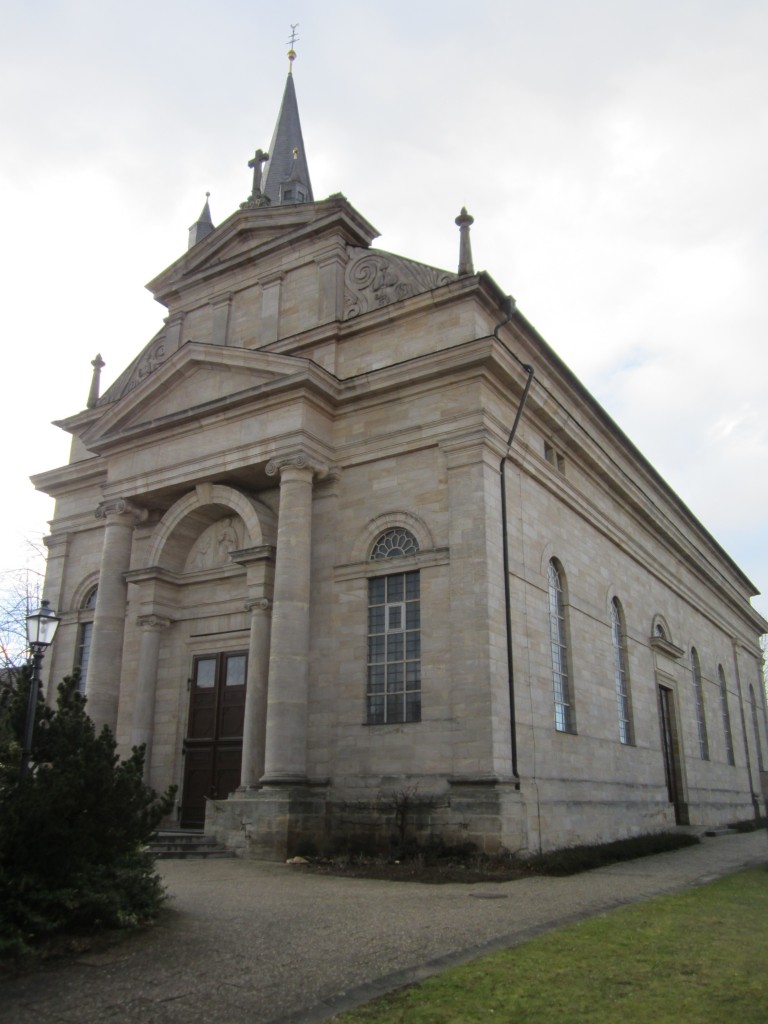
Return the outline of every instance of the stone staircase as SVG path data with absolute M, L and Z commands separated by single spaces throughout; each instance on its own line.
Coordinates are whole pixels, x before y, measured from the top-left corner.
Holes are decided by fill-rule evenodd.
M 206 835 L 201 831 L 177 829 L 161 829 L 154 833 L 148 845 L 156 859 L 173 859 L 234 858 L 235 854 L 220 844 L 212 837 Z

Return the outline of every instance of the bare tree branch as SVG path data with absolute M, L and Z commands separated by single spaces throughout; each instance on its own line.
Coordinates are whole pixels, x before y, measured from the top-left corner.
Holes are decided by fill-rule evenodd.
M 0 571 L 0 675 L 18 667 L 26 661 L 27 653 L 26 618 L 30 611 L 40 604 L 45 572 L 45 550 L 41 541 L 26 539 L 23 564 L 16 568 Z

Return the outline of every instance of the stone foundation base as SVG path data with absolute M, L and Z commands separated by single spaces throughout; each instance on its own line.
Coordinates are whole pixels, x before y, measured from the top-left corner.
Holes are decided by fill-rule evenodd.
M 273 785 L 250 791 L 233 793 L 228 799 L 221 801 L 209 801 L 206 810 L 205 833 L 211 835 L 241 856 L 267 860 L 281 860 L 311 848 L 319 848 L 326 834 L 326 787 L 305 785 Z
M 296 854 L 310 855 L 352 849 L 386 852 L 408 842 L 423 845 L 438 841 L 449 847 L 471 845 L 484 853 L 527 851 L 526 810 L 521 795 L 512 783 L 495 780 L 452 780 L 439 792 L 421 792 L 417 785 L 404 784 L 364 797 L 358 790 L 346 793 L 330 785 L 267 785 L 255 790 L 236 792 L 223 801 L 208 801 L 204 831 L 241 856 L 281 861 Z

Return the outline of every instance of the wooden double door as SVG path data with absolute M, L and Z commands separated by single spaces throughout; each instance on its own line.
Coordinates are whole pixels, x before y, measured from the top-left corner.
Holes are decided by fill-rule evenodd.
M 184 778 L 180 823 L 183 828 L 202 828 L 204 823 L 206 798 L 224 799 L 240 785 L 247 668 L 247 653 L 241 651 L 196 656 L 193 661 L 187 731 L 184 743 Z

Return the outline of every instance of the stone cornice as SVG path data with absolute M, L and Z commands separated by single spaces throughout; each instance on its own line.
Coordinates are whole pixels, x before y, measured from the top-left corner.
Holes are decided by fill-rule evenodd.
M 259 562 L 269 562 L 274 561 L 275 553 L 275 547 L 272 545 L 262 545 L 244 549 L 230 551 L 229 556 L 232 561 L 244 566 Z
M 651 648 L 655 651 L 662 653 L 668 657 L 677 660 L 684 656 L 685 651 L 677 646 L 673 643 L 665 638 L 660 636 L 652 636 L 649 641 Z
M 172 587 L 179 587 L 210 580 L 216 580 L 227 577 L 243 577 L 243 567 L 238 563 L 231 563 L 207 569 L 183 573 L 156 566 L 131 570 L 125 573 L 123 577 L 127 583 L 139 585 L 155 582 L 162 583 Z
M 389 559 L 366 560 L 353 563 L 345 563 L 334 567 L 334 578 L 338 581 L 344 581 L 390 574 L 394 572 L 406 572 L 444 565 L 450 561 L 450 554 L 448 546 L 429 550 L 422 550 L 415 554 Z
M 59 467 L 55 469 L 33 475 L 30 480 L 36 489 L 55 498 L 61 494 L 96 486 L 107 478 L 107 467 L 104 461 L 97 456 L 93 458 Z
M 130 570 L 124 574 L 125 580 L 130 583 L 139 584 L 147 582 L 162 582 L 177 586 L 182 578 L 179 574 L 159 566 L 150 566 L 145 568 Z

